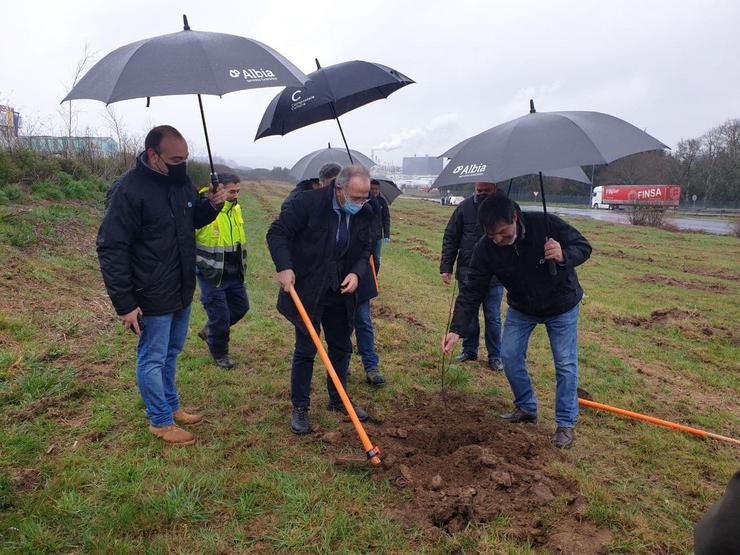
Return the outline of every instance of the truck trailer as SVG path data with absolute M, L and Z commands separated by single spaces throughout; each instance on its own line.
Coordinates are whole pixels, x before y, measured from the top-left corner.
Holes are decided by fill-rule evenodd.
M 669 208 L 677 208 L 681 197 L 681 187 L 677 185 L 607 185 L 594 187 L 590 206 L 595 209 L 618 209 L 629 206 L 651 206 Z

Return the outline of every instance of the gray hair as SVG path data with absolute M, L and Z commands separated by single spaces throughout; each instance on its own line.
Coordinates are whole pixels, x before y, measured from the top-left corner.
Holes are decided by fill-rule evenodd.
M 330 162 L 325 164 L 320 168 L 319 173 L 319 180 L 324 183 L 336 177 L 340 172 L 342 168 L 338 163 Z
M 344 167 L 336 178 L 335 183 L 337 188 L 345 189 L 351 179 L 357 177 L 369 179 L 370 177 L 369 171 L 363 166 L 358 164 L 348 166 Z

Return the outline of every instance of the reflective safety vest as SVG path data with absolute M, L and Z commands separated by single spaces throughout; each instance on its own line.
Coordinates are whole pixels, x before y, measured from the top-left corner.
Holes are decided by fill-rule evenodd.
M 196 230 L 196 265 L 201 276 L 212 285 L 217 287 L 221 285 L 224 268 L 224 255 L 228 252 L 240 252 L 242 275 L 246 274 L 247 253 L 246 248 L 246 236 L 241 208 L 238 204 L 226 201 L 222 209 L 214 221 L 208 225 Z M 208 186 L 200 190 L 201 195 L 208 192 Z

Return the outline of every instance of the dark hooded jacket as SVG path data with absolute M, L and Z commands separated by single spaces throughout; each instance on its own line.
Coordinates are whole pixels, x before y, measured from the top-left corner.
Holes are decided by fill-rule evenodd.
M 548 215 L 551 237 L 561 244 L 565 262 L 557 265 L 557 276 L 549 276 L 548 265 L 544 259 L 545 227 L 544 213 L 538 212 L 521 212 L 518 207 L 517 237 L 513 245 L 500 247 L 484 235 L 474 247 L 467 281 L 461 283 L 450 330 L 464 337 L 470 319 L 475 315 L 487 292 L 491 276 L 495 275 L 507 291 L 507 301 L 509 306 L 525 314 L 538 317 L 556 316 L 570 310 L 580 302 L 583 293 L 574 268 L 590 258 L 591 246 L 579 231 L 554 215 Z
M 124 174 L 115 182 L 109 195 L 107 208 L 97 236 L 97 252 L 101 270 L 108 294 L 117 313 L 122 316 L 139 307 L 146 316 L 167 314 L 184 308 L 192 302 L 195 285 L 195 229 L 206 225 L 214 220 L 218 213 L 207 198 L 201 199 L 189 178 L 175 183 L 171 178 L 148 167 L 143 152 L 137 159 L 135 167 Z
M 440 263 L 440 273 L 452 273 L 457 260 L 455 276 L 461 283 L 467 279 L 474 246 L 485 233 L 478 221 L 478 208 L 481 201 L 477 201 L 474 194 L 457 206 L 449 220 L 444 233 Z M 490 285 L 494 286 L 501 285 L 494 275 Z
M 293 268 L 296 282 L 294 287 L 313 322 L 317 313 L 320 301 L 327 290 L 336 288 L 349 273 L 356 273 L 361 284 L 369 275 L 369 258 L 371 251 L 371 230 L 372 210 L 366 205 L 350 219 L 348 244 L 344 252 L 336 252 L 336 238 L 339 219 L 333 207 L 335 186 L 328 187 L 303 192 L 292 199 L 281 211 L 277 219 L 271 224 L 266 236 L 267 244 L 277 272 Z M 278 295 L 277 310 L 296 326 L 304 326 L 289 294 L 281 289 Z M 346 299 L 349 323 L 353 322 L 353 313 L 356 302 L 356 293 L 342 296 Z

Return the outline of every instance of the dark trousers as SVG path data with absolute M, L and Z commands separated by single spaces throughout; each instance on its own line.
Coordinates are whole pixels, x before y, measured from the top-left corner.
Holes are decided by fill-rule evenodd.
M 219 287 L 208 284 L 199 274 L 198 278 L 201 290 L 201 300 L 208 317 L 207 327 L 208 331 L 208 338 L 207 342 L 212 356 L 218 358 L 228 354 L 229 350 L 230 327 L 242 319 L 249 309 L 249 304 L 246 287 L 240 274 L 225 274 Z
M 351 338 L 352 327 L 348 317 L 345 298 L 338 292 L 329 290 L 324 295 L 313 323 L 318 334 L 323 326 L 328 349 L 328 355 L 343 386 L 346 390 L 346 377 L 352 351 Z M 294 407 L 310 407 L 310 392 L 314 361 L 317 350 L 310 336 L 302 327 L 295 327 L 295 347 L 292 364 L 291 381 L 291 400 Z M 327 373 L 327 388 L 330 402 L 336 405 L 341 405 L 341 399 Z

